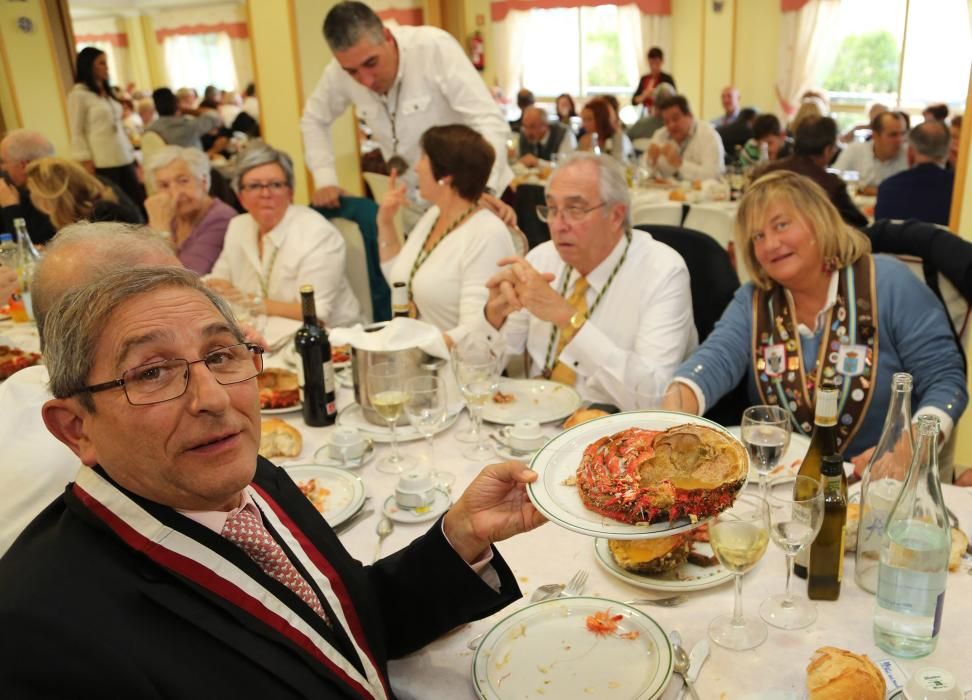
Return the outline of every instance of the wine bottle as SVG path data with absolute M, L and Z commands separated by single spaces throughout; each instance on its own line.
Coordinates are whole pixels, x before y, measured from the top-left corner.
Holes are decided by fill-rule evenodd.
M 798 475 L 811 478 L 819 482 L 821 478 L 821 469 L 823 457 L 837 453 L 836 429 L 838 392 L 832 385 L 821 384 L 816 390 L 815 423 L 810 445 L 799 470 Z M 809 547 L 805 547 L 796 555 L 794 573 L 801 578 L 808 578 Z M 797 494 L 802 498 L 809 497 L 813 494 Z
M 882 541 L 873 627 L 875 642 L 881 649 L 900 657 L 917 658 L 931 653 L 936 647 L 941 625 L 951 542 L 951 533 L 940 484 L 937 455 L 940 422 L 936 416 L 922 415 L 918 417 L 918 438 L 914 456 L 905 482 L 891 513 Z
M 877 589 L 877 578 L 882 540 L 888 519 L 905 479 L 914 455 L 911 409 L 912 375 L 905 373 L 895 373 L 892 378 L 892 396 L 882 432 L 871 458 L 862 476 L 860 516 L 855 557 L 855 581 L 864 590 L 874 594 Z
M 410 316 L 408 293 L 408 289 L 405 282 L 398 281 L 393 283 L 392 288 L 392 314 L 393 318 Z
M 825 456 L 822 461 L 821 471 L 824 494 L 824 514 L 822 526 L 810 549 L 808 588 L 808 598 L 816 600 L 835 600 L 839 597 L 843 571 L 847 509 L 847 483 L 841 456 L 835 454 Z
M 301 361 L 297 363 L 298 375 L 298 383 L 301 392 L 303 416 L 305 423 L 310 426 L 325 426 L 333 424 L 336 419 L 335 380 L 331 356 L 331 348 L 326 332 L 318 325 L 313 287 L 309 285 L 302 285 L 300 289 L 303 317 L 303 324 L 295 335 L 295 347 Z

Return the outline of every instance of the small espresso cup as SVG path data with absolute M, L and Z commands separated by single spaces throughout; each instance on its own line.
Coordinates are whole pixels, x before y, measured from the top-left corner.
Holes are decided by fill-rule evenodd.
M 547 439 L 543 434 L 538 421 L 529 419 L 523 419 L 518 421 L 504 430 L 504 435 L 511 447 L 518 450 L 529 451 L 538 449 L 546 443 Z
M 367 442 L 358 429 L 352 426 L 337 426 L 331 435 L 328 444 L 328 453 L 331 458 L 337 460 L 352 459 L 359 459 L 364 453 L 367 447 Z
M 429 505 L 435 500 L 434 480 L 425 471 L 410 471 L 401 475 L 395 490 L 395 501 L 402 508 L 416 508 Z

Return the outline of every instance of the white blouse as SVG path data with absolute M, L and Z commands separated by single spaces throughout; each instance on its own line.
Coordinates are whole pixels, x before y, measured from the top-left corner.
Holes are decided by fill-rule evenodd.
M 209 277 L 227 280 L 244 293 L 263 296 L 264 281 L 267 289 L 266 298 L 287 303 L 300 302 L 299 286 L 313 284 L 318 317 L 330 327 L 346 326 L 361 321 L 361 309 L 345 274 L 345 242 L 339 231 L 320 214 L 306 206 L 291 204 L 280 223 L 266 235 L 261 258 L 258 245 L 258 224 L 249 213 L 233 217 L 227 229 L 221 254 L 214 264 Z
M 69 121 L 71 158 L 80 161 L 93 161 L 96 168 L 108 168 L 128 165 L 134 161 L 134 150 L 122 124 L 122 108 L 120 103 L 113 99 L 99 96 L 82 84 L 75 84 L 68 95 L 67 102 Z
M 442 239 L 418 270 L 412 282 L 412 293 L 420 318 L 438 327 L 458 343 L 477 325 L 488 296 L 485 282 L 498 271 L 497 262 L 501 259 L 515 254 L 511 235 L 503 222 L 490 211 L 482 209 L 472 215 L 461 225 Z M 422 217 L 411 232 L 402 249 L 396 257 L 382 263 L 382 269 L 389 284 L 400 281 L 407 283 L 413 264 L 424 245 L 439 214 L 439 207 L 433 206 Z

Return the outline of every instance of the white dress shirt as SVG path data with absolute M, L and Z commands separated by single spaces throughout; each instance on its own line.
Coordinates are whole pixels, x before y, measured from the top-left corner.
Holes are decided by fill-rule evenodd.
M 267 281 L 267 297 L 276 301 L 291 303 L 300 301 L 299 286 L 306 284 L 313 285 L 318 316 L 330 327 L 346 326 L 361 321 L 361 309 L 345 275 L 345 242 L 339 231 L 320 214 L 306 206 L 291 204 L 280 223 L 266 235 L 261 258 L 258 245 L 258 224 L 249 213 L 232 218 L 227 229 L 222 251 L 209 276 L 227 280 L 244 293 L 263 296 L 262 281 Z
M 476 130 L 494 147 L 497 156 L 488 183 L 495 192 L 501 193 L 513 178 L 506 158 L 509 127 L 481 78 L 456 40 L 445 31 L 432 27 L 403 27 L 390 28 L 399 50 L 398 76 L 386 96 L 381 96 L 355 81 L 335 60 L 329 64 L 306 104 L 301 122 L 306 158 L 317 187 L 338 185 L 330 126 L 353 103 L 357 116 L 365 121 L 379 145 L 386 161 L 394 155 L 391 115 L 395 115 L 398 152 L 410 166 L 405 178 L 411 198 L 417 198 L 415 166 L 421 155 L 420 136 L 432 126 L 462 123 Z
M 41 417 L 41 409 L 44 403 L 52 398 L 47 387 L 49 376 L 46 366 L 35 366 L 20 370 L 0 385 L 0 452 L 0 557 L 4 554 L 23 529 L 46 507 L 64 492 L 65 486 L 74 480 L 81 465 L 79 458 L 67 447 L 48 432 Z
M 584 400 L 612 403 L 626 410 L 636 407 L 637 393 L 661 394 L 681 362 L 699 344 L 693 317 L 689 274 L 683 259 L 675 250 L 655 240 L 646 232 L 633 229 L 631 246 L 613 281 L 588 319 L 562 351 L 559 359 L 577 373 L 576 389 Z M 543 371 L 553 326 L 524 310 L 510 315 L 500 330 L 510 355 L 527 350 L 531 360 L 530 375 L 537 376 Z M 550 240 L 530 251 L 526 258 L 536 270 L 556 275 L 551 285 L 559 294 L 568 268 Z M 591 307 L 623 254 L 627 241 L 623 236 L 607 258 L 588 275 L 587 306 Z M 569 297 L 579 276 L 572 270 L 565 297 Z M 481 314 L 484 333 L 492 337 L 498 334 Z
M 511 236 L 503 222 L 490 211 L 481 209 L 469 217 L 464 223 L 442 239 L 416 273 L 412 283 L 412 292 L 422 320 L 429 322 L 450 335 L 454 342 L 459 343 L 477 326 L 489 294 L 484 282 L 498 272 L 497 261 L 515 254 Z M 396 257 L 381 264 L 389 285 L 398 281 L 407 282 L 413 265 L 439 214 L 439 208 L 434 206 L 426 212 L 413 229 L 400 252 Z
M 873 142 L 853 142 L 844 148 L 834 164 L 835 169 L 855 171 L 859 173 L 859 187 L 876 187 L 888 177 L 908 169 L 907 148 L 904 144 L 900 147 L 897 155 L 890 159 L 883 161 L 877 159 L 874 154 Z
M 663 177 L 672 177 L 677 172 L 680 179 L 693 180 L 716 179 L 725 171 L 724 156 L 724 146 L 718 132 L 708 123 L 695 119 L 693 129 L 680 146 L 670 135 L 667 128 L 661 128 L 655 131 L 650 142 L 662 146 L 670 142 L 681 150 L 682 164 L 677 168 L 663 156 L 659 156 L 656 167 Z
M 75 84 L 68 95 L 67 102 L 70 132 L 70 142 L 71 158 L 80 161 L 93 161 L 96 168 L 108 168 L 128 165 L 134 161 L 134 150 L 125 132 L 122 122 L 122 108 L 120 103 L 113 99 L 98 96 L 84 84 Z

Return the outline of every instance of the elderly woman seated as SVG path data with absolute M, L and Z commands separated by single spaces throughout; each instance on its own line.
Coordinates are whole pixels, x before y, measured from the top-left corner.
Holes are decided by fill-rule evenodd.
M 139 210 L 121 189 L 112 183 L 89 173 L 77 162 L 55 157 L 47 157 L 31 162 L 26 169 L 27 186 L 35 209 L 47 214 L 56 230 L 81 220 L 96 221 L 112 221 L 137 224 L 145 222 Z
M 155 193 L 146 199 L 145 205 L 149 218 L 149 226 L 158 231 L 170 234 L 173 246 L 182 264 L 200 274 L 209 273 L 222 250 L 224 239 L 230 220 L 238 214 L 233 208 L 209 194 L 210 182 L 210 161 L 200 149 L 165 146 L 147 162 L 146 175 L 154 185 Z
M 306 206 L 293 204 L 293 166 L 289 155 L 262 143 L 254 143 L 239 156 L 233 186 L 247 212 L 234 218 L 227 229 L 222 252 L 212 268 L 208 284 L 222 294 L 231 297 L 240 294 L 262 298 L 268 315 L 302 319 L 299 288 L 303 285 L 313 285 L 318 317 L 331 328 L 360 321 L 361 309 L 345 275 L 345 244 L 340 232 L 321 215 Z
M 506 226 L 494 213 L 478 204 L 487 182 L 495 157 L 494 149 L 479 133 L 463 124 L 431 127 L 421 137 L 422 156 L 415 166 L 420 196 L 433 204 L 417 223 L 403 246 L 395 227 L 394 216 L 405 201 L 405 185 L 397 185 L 395 173 L 378 213 L 379 249 L 384 274 L 389 283 L 405 282 L 412 315 L 427 321 L 443 331 L 447 344 L 460 343 L 481 317 L 488 295 L 485 283 L 497 270 L 497 261 L 515 254 L 512 238 Z
M 843 222 L 822 188 L 805 177 L 779 170 L 756 180 L 741 201 L 735 227 L 735 249 L 741 252 L 753 281 L 741 287 L 706 341 L 677 369 L 674 380 L 684 411 L 702 413 L 746 377 L 749 397 L 755 403 L 780 405 L 790 412 L 793 429 L 807 435 L 813 430 L 815 387 L 827 380 L 839 387 L 838 445 L 845 458 L 851 458 L 876 445 L 890 403 L 892 374 L 905 371 L 913 374 L 915 412 L 939 416 L 945 438 L 963 412 L 968 400 L 962 359 L 943 306 L 926 285 L 895 258 L 870 254 L 869 239 Z

